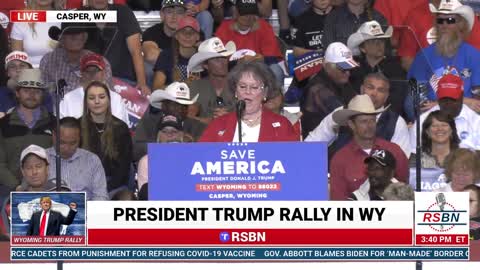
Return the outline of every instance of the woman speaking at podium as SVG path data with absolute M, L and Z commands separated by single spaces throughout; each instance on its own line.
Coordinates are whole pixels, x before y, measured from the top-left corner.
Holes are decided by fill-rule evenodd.
M 262 142 L 285 141 L 297 141 L 298 137 L 288 119 L 263 107 L 263 103 L 273 94 L 276 86 L 274 76 L 269 69 L 264 63 L 257 61 L 251 62 L 244 62 L 237 64 L 233 70 L 228 74 L 228 90 L 233 92 L 236 98 L 236 110 L 221 117 L 217 118 L 210 123 L 199 140 L 201 142 Z

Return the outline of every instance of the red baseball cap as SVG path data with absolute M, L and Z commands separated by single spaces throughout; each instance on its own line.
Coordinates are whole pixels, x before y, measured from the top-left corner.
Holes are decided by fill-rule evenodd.
M 464 91 L 464 84 L 462 79 L 458 76 L 452 74 L 449 74 L 445 75 L 439 80 L 436 95 L 437 95 L 437 99 L 448 98 L 454 99 L 456 100 L 460 99 L 463 95 Z
M 81 57 L 80 63 L 80 67 L 81 71 L 84 71 L 87 67 L 91 66 L 95 66 L 99 68 L 100 70 L 104 70 L 105 68 L 105 62 L 102 56 L 98 54 L 92 53 L 88 54 L 87 54 Z
M 183 16 L 178 22 L 177 28 L 176 31 L 179 31 L 187 27 L 190 27 L 199 33 L 200 31 L 200 27 L 198 22 L 194 17 L 188 16 Z

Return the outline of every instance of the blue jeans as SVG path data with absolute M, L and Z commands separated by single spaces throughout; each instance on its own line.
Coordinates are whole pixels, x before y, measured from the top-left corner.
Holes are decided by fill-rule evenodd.
M 284 86 L 284 82 L 285 76 L 283 69 L 281 68 L 279 63 L 274 63 L 276 64 L 270 64 L 269 67 L 275 76 L 276 81 L 277 81 L 282 88 L 283 90 Z
M 199 12 L 196 16 L 197 21 L 198 20 L 200 27 L 205 36 L 205 40 L 210 38 L 211 36 L 212 38 L 214 21 L 212 16 L 208 10 L 207 10 Z
M 152 64 L 146 61 L 144 61 L 144 66 L 145 70 L 146 78 L 147 85 L 151 88 L 153 87 L 153 80 L 154 74 L 153 67 L 154 69 L 154 64 Z

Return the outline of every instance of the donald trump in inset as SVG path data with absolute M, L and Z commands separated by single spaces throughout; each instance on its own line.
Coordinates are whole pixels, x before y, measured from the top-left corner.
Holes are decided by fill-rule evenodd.
M 73 202 L 69 204 L 70 210 L 67 217 L 64 217 L 61 213 L 51 210 L 52 201 L 50 197 L 46 196 L 47 197 L 41 197 L 40 204 L 42 211 L 39 211 L 33 214 L 30 220 L 29 226 L 27 231 L 27 235 L 32 236 L 51 236 L 60 235 L 60 229 L 62 224 L 67 225 L 71 225 L 77 212 L 77 204 Z

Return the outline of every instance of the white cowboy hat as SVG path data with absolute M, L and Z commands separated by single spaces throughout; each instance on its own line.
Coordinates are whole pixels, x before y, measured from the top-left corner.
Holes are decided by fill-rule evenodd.
M 252 50 L 248 49 L 241 49 L 235 52 L 230 57 L 229 61 L 236 61 L 246 56 L 256 56 L 256 52 Z
M 469 30 L 472 30 L 475 19 L 474 11 L 473 10 L 470 6 L 464 5 L 459 1 L 457 0 L 441 0 L 438 10 L 433 4 L 430 3 L 429 5 L 431 13 L 450 14 L 456 14 L 464 18 L 467 22 L 469 26 Z
M 160 102 L 164 100 L 170 100 L 183 105 L 190 105 L 196 102 L 198 98 L 199 94 L 197 94 L 192 100 L 189 87 L 185 83 L 181 82 L 174 82 L 168 86 L 165 90 L 160 89 L 156 90 L 151 94 L 150 99 L 150 104 L 154 107 L 161 108 Z
M 347 107 L 348 108 L 335 111 L 332 116 L 333 120 L 339 125 L 346 125 L 348 120 L 353 116 L 366 114 L 371 115 L 375 115 L 383 112 L 387 108 L 375 110 L 374 104 L 369 96 L 365 94 L 361 95 L 358 95 L 352 98 Z
M 223 57 L 227 57 L 233 54 L 236 50 L 236 46 L 234 42 L 230 41 L 224 46 L 223 42 L 217 37 L 213 37 L 206 40 L 201 43 L 198 48 L 198 52 L 191 57 L 188 63 L 187 69 L 187 73 L 194 72 L 199 72 L 203 71 L 202 63 L 212 58 Z
M 347 45 L 354 55 L 360 55 L 359 46 L 364 42 L 368 40 L 377 39 L 386 39 L 392 36 L 393 29 L 390 25 L 385 32 L 383 30 L 381 26 L 378 22 L 373 20 L 374 21 L 369 21 L 362 24 L 357 31 L 348 37 Z

